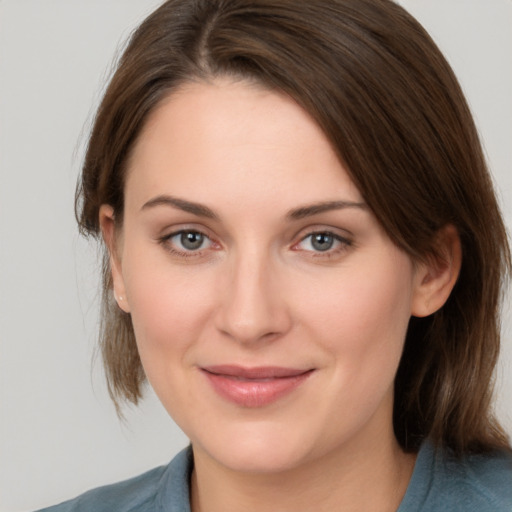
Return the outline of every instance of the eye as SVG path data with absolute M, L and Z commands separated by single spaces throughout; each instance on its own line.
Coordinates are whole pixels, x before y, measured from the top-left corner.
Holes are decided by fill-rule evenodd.
M 334 245 L 336 241 L 333 235 L 329 233 L 315 233 L 309 236 L 309 243 L 314 250 L 322 252 L 330 250 Z
M 208 249 L 214 245 L 211 239 L 202 232 L 194 230 L 182 230 L 168 235 L 161 239 L 161 243 L 169 249 L 173 253 L 182 256 L 188 256 L 194 253 L 198 253 L 202 250 Z
M 187 250 L 192 251 L 201 249 L 207 238 L 201 233 L 193 231 L 184 231 L 178 234 L 171 238 L 175 243 L 179 242 L 180 246 Z
M 325 231 L 319 231 L 308 234 L 299 243 L 294 246 L 295 249 L 317 253 L 325 253 L 326 256 L 339 252 L 351 245 L 351 242 L 345 238 L 331 232 Z

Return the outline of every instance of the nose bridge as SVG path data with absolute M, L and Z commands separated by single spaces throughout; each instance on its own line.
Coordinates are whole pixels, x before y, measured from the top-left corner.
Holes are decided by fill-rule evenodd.
M 285 298 L 279 285 L 279 274 L 276 262 L 268 251 L 259 247 L 247 246 L 236 251 L 230 259 L 227 277 L 222 284 L 224 289 L 219 291 L 223 298 L 220 306 L 218 327 L 221 331 L 240 342 L 249 343 L 264 339 L 269 339 L 285 332 L 289 327 L 290 321 Z

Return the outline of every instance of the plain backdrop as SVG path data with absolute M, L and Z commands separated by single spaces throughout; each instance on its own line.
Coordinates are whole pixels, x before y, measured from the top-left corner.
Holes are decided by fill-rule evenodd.
M 98 316 L 98 262 L 96 244 L 79 239 L 73 217 L 74 189 L 90 121 L 110 71 L 114 56 L 132 29 L 158 4 L 159 0 L 0 0 L 0 512 L 28 511 L 67 499 L 92 487 L 123 479 L 167 461 L 188 442 L 150 392 L 140 408 L 126 410 L 127 422 L 119 422 L 106 393 L 99 362 L 93 365 Z M 508 225 L 512 225 L 512 62 L 512 2 L 508 0 L 402 0 L 403 4 L 421 21 L 441 47 L 462 83 L 479 126 Z M 512 434 L 512 333 L 509 308 L 504 321 L 504 347 L 498 374 L 498 414 Z

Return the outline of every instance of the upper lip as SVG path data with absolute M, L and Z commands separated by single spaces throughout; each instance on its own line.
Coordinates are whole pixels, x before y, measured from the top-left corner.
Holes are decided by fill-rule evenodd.
M 209 373 L 224 376 L 243 379 L 267 379 L 278 378 L 295 377 L 312 371 L 312 369 L 301 369 L 285 367 L 274 366 L 244 367 L 236 365 L 214 365 L 200 368 Z

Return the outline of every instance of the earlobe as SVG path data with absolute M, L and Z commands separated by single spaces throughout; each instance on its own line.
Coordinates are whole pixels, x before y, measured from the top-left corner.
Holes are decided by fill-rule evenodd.
M 424 262 L 418 263 L 415 278 L 416 282 L 413 294 L 411 315 L 419 317 L 425 317 L 434 313 L 442 307 L 448 299 L 457 281 L 462 263 L 462 254 L 460 238 L 456 228 L 451 224 L 441 228 L 436 237 L 436 253 Z
M 113 291 L 114 297 L 120 309 L 127 313 L 131 312 L 129 306 L 126 296 L 121 261 L 119 254 L 119 242 L 116 230 L 114 212 L 113 208 L 109 205 L 104 205 L 100 206 L 99 215 L 99 222 L 103 238 L 109 254 L 109 260 L 113 286 Z

